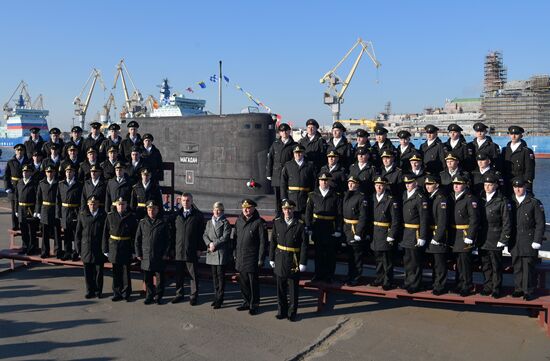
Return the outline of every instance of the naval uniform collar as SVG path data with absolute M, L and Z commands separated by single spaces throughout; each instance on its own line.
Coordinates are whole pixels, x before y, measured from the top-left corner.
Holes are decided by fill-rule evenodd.
M 484 138 L 480 140 L 479 138 L 476 138 L 476 142 L 479 148 L 480 147 L 487 141 L 487 138 Z
M 362 170 L 366 167 L 368 163 L 366 162 L 361 164 L 359 161 L 357 164 L 360 170 Z
M 406 191 L 407 193 L 407 199 L 409 199 L 416 193 L 417 189 L 418 188 L 415 188 L 411 191 L 406 190 L 408 191 Z
M 525 199 L 527 195 L 526 193 L 522 196 L 515 196 L 515 198 L 518 203 L 518 205 L 522 203 Z
M 94 181 L 93 179 L 90 179 L 92 184 L 95 186 L 93 187 L 97 186 L 100 180 L 99 178 Z
M 452 148 L 454 149 L 459 143 L 460 139 L 456 139 L 456 140 L 449 139 L 449 143 L 451 147 Z
M 303 157 L 300 161 L 296 160 L 295 161 L 299 167 L 302 166 L 303 162 L 304 164 L 304 160 Z
M 482 176 L 484 174 L 492 168 L 490 166 L 482 169 L 480 168 L 479 170 Z
M 377 193 L 376 195 L 377 201 L 380 202 L 381 202 L 381 201 L 384 197 L 385 196 L 385 192 L 383 192 L 383 193 L 379 195 Z
M 333 171 L 338 169 L 338 164 L 337 164 L 333 165 L 333 166 L 329 168 L 329 172 L 332 173 Z
M 496 191 L 494 191 L 490 193 L 486 193 L 486 201 L 489 202 L 490 202 L 492 198 L 493 198 L 496 193 Z
M 324 190 L 321 188 L 319 188 L 319 191 L 323 197 L 323 198 L 327 195 L 330 190 L 330 188 L 328 188 Z
M 466 191 L 461 191 L 463 192 L 460 192 L 457 196 L 455 192 L 455 200 L 458 200 L 465 192 Z
M 518 143 L 513 144 L 515 143 L 510 143 L 510 147 L 512 151 L 513 152 L 514 152 L 521 146 L 521 142 L 516 142 Z

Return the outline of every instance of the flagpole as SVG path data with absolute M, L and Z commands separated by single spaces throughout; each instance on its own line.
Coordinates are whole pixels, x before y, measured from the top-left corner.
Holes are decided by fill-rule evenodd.
M 223 80 L 222 73 L 222 62 L 220 59 L 219 64 L 219 76 L 218 83 L 219 109 L 219 114 L 221 117 L 222 113 L 222 78 Z

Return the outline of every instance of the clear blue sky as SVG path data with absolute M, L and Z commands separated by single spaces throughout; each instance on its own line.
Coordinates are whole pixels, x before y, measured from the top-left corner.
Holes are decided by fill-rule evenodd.
M 393 112 L 420 112 L 426 106 L 442 106 L 445 98 L 478 96 L 482 89 L 484 55 L 490 50 L 502 50 L 510 79 L 524 79 L 534 74 L 550 74 L 550 46 L 548 24 L 550 3 L 541 1 L 378 1 L 177 1 L 28 1 L 2 2 L 0 74 L 0 100 L 2 105 L 22 78 L 27 82 L 34 97 L 42 93 L 50 113 L 50 125 L 68 127 L 72 122 L 73 98 L 79 93 L 93 66 L 102 71 L 108 88 L 112 86 L 116 64 L 123 56 L 134 80 L 144 96 L 151 94 L 158 96 L 158 84 L 167 76 L 176 90 L 182 91 L 189 86 L 198 89 L 197 82 L 204 79 L 209 87 L 192 95 L 207 99 L 207 109 L 217 112 L 217 90 L 207 79 L 217 71 L 218 60 L 223 60 L 225 75 L 284 116 L 283 120 L 301 124 L 311 116 L 328 125 L 331 118 L 330 109 L 322 103 L 323 88 L 318 79 L 338 61 L 359 37 L 372 41 L 382 66 L 377 74 L 372 64 L 364 58 L 348 91 L 342 109 L 342 118 L 372 117 L 384 109 L 385 102 L 392 101 Z M 232 86 L 224 89 L 224 113 L 236 112 L 252 103 Z M 110 88 L 105 94 L 101 91 L 95 94 L 88 115 L 90 121 L 108 97 Z M 340 74 L 344 76 L 351 65 L 351 58 Z M 119 103 L 122 97 L 117 87 Z

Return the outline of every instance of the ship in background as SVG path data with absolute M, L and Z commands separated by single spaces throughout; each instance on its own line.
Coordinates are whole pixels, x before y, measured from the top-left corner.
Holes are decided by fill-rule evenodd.
M 0 126 L 0 147 L 11 147 L 28 139 L 30 133 L 30 129 L 35 127 L 40 129 L 40 134 L 45 140 L 49 139 L 48 126 L 46 117 L 49 115 L 49 110 L 44 109 L 43 102 L 43 98 L 41 93 L 33 103 L 30 95 L 28 91 L 28 85 L 22 80 L 3 107 L 4 114 Z

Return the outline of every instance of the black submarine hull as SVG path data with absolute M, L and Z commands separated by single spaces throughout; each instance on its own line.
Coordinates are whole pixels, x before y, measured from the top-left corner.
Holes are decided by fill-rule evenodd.
M 265 171 L 268 150 L 276 136 L 275 123 L 269 114 L 261 113 L 247 113 L 243 114 L 214 115 L 175 117 L 145 117 L 137 119 L 139 121 L 141 134 L 150 133 L 154 135 L 154 143 L 161 152 L 164 162 L 174 162 L 175 192 L 191 192 L 194 196 L 195 202 L 203 209 L 209 209 L 215 201 L 223 201 L 227 210 L 238 210 L 239 201 L 245 198 L 251 198 L 258 202 L 258 209 L 272 211 L 275 205 L 272 187 L 266 178 Z M 255 186 L 249 186 L 252 180 Z

